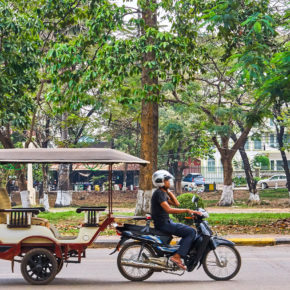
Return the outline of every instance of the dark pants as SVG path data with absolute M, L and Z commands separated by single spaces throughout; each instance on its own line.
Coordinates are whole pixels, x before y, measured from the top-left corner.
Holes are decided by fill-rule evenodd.
M 196 235 L 196 231 L 192 228 L 186 225 L 172 222 L 173 221 L 169 220 L 167 222 L 160 224 L 155 224 L 155 228 L 163 232 L 177 236 L 182 237 L 182 238 L 179 243 L 180 246 L 177 252 L 181 257 L 185 257 L 189 251 L 191 245 Z

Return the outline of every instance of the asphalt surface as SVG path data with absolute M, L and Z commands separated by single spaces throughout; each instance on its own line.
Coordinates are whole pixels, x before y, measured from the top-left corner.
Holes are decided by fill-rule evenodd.
M 182 276 L 176 276 L 164 273 L 154 273 L 153 276 L 144 282 L 135 283 L 127 281 L 118 271 L 116 261 L 117 255 L 109 256 L 111 249 L 89 249 L 87 252 L 87 258 L 80 264 L 69 264 L 68 267 L 64 267 L 62 271 L 50 285 L 44 286 L 32 286 L 27 284 L 24 280 L 21 275 L 19 264 L 15 264 L 15 273 L 11 273 L 11 264 L 7 261 L 0 260 L 0 289 L 86 289 L 132 289 L 136 290 L 143 289 L 177 289 L 220 290 L 230 289 L 239 290 L 246 290 L 290 289 L 290 245 L 279 245 L 281 246 L 253 247 L 238 247 L 242 258 L 242 266 L 240 271 L 236 277 L 231 281 L 217 282 L 210 279 L 204 272 L 202 268 L 196 271 L 190 273 L 186 273 Z

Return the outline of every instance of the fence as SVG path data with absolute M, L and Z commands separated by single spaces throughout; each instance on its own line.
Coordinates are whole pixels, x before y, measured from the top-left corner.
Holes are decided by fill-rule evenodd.
M 200 174 L 205 178 L 205 183 L 210 183 L 223 184 L 224 179 L 223 176 L 223 167 L 205 167 L 200 166 L 196 167 L 192 167 L 188 169 L 184 175 L 189 174 L 187 173 Z M 254 177 L 270 177 L 274 175 L 285 175 L 285 171 L 283 170 L 268 170 L 252 169 L 252 170 Z M 234 168 L 233 177 L 246 177 L 245 172 L 244 170 L 235 170 Z

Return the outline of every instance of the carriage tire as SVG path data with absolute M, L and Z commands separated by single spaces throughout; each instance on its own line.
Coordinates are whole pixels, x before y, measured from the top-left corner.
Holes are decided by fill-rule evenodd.
M 24 257 L 21 262 L 21 272 L 25 280 L 29 283 L 33 285 L 44 285 L 48 284 L 53 281 L 58 271 L 59 266 L 57 261 L 54 255 L 49 250 L 42 248 L 35 248 L 26 253 Z M 47 271 L 49 265 L 49 273 L 44 274 L 43 270 Z M 38 264 L 39 258 L 43 261 Z M 28 272 L 28 266 L 31 269 Z M 33 274 L 30 273 L 33 272 Z

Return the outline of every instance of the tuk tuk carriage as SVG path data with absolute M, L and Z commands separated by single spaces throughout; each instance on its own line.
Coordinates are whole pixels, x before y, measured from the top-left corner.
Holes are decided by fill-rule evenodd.
M 107 213 L 104 218 L 100 218 L 100 213 L 105 211 L 106 207 L 91 206 L 89 207 L 80 207 L 76 209 L 77 213 L 85 212 L 85 219 L 80 229 L 78 236 L 61 236 L 55 228 L 49 225 L 48 220 L 37 218 L 37 215 L 45 209 L 41 207 L 35 208 L 11 208 L 10 201 L 6 189 L 0 188 L 0 259 L 8 260 L 12 262 L 12 272 L 14 269 L 14 263 L 18 261 L 21 265 L 21 272 L 24 278 L 29 284 L 42 285 L 50 283 L 61 270 L 64 263 L 81 263 L 81 260 L 86 257 L 86 249 L 93 243 L 100 233 L 113 223 L 116 218 L 113 214 L 113 204 L 112 195 L 113 191 L 112 180 L 113 165 L 119 163 L 139 164 L 145 166 L 149 162 L 133 156 L 113 149 L 85 148 L 70 148 L 44 149 L 38 148 L 36 149 L 0 149 L 0 164 L 15 163 L 25 164 L 30 163 L 44 163 L 57 164 L 70 163 L 105 164 L 109 166 L 108 189 L 108 202 Z

